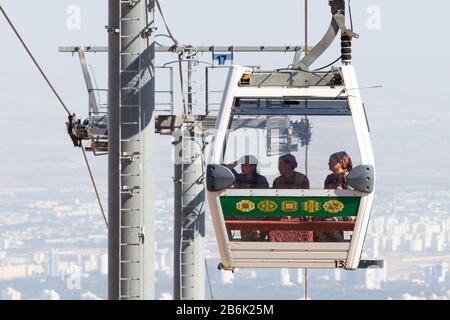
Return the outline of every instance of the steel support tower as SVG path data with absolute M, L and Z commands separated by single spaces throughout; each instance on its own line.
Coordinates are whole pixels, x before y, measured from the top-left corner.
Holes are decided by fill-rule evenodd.
M 204 176 L 204 150 L 205 142 L 201 123 L 193 114 L 193 108 L 196 104 L 194 86 L 194 59 L 196 54 L 195 49 L 191 50 L 187 49 L 183 52 L 187 61 L 187 92 L 182 94 L 187 98 L 184 108 L 184 120 L 181 128 L 174 133 L 175 149 L 175 178 L 174 182 L 175 192 L 174 247 L 174 299 L 181 300 L 203 300 L 205 296 L 205 260 L 204 247 L 205 225 L 205 211 L 204 207 L 205 199 Z
M 181 300 L 205 300 L 205 262 L 204 247 L 205 225 L 205 212 L 204 165 L 203 161 L 204 147 L 204 137 L 201 128 L 201 122 L 191 117 L 185 120 L 181 128 L 175 134 L 175 152 L 179 157 L 175 165 L 175 208 L 174 231 L 174 299 Z
M 109 222 L 108 239 L 109 262 L 108 291 L 109 299 L 154 299 L 154 225 L 153 190 L 154 176 L 153 172 L 154 126 L 155 85 L 154 80 L 154 39 L 153 35 L 154 11 L 154 0 L 109 0 L 108 50 L 109 54 L 108 133 L 108 181 L 109 185 L 108 196 L 108 216 Z

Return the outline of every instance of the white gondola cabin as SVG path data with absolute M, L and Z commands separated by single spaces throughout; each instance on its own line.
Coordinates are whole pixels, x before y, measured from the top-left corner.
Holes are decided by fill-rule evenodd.
M 279 71 L 259 74 L 251 68 L 234 65 L 230 70 L 218 118 L 207 169 L 208 200 L 219 248 L 223 269 L 230 270 L 237 268 L 333 268 L 358 269 L 374 198 L 375 172 L 374 158 L 370 137 L 369 128 L 353 65 L 348 64 L 323 74 L 308 72 L 301 73 L 299 77 L 292 73 Z M 309 181 L 309 188 L 298 189 L 274 187 L 273 181 L 279 176 L 278 167 L 279 155 L 292 154 L 299 164 L 296 170 L 306 175 Z M 328 160 L 331 154 L 344 150 L 352 157 L 354 167 L 345 178 L 348 187 L 339 189 L 325 189 L 324 179 L 330 174 Z M 239 168 L 235 161 L 244 156 L 257 160 L 257 171 L 268 181 L 266 186 L 252 188 L 238 187 L 236 180 Z M 314 235 L 307 240 L 283 239 L 283 233 Z M 322 235 L 334 235 L 330 241 Z M 303 85 L 295 85 L 300 79 Z

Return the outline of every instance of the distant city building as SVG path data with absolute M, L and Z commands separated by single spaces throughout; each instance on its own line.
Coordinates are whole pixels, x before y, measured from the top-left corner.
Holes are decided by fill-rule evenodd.
M 340 269 L 335 269 L 334 272 L 335 273 L 334 278 L 335 281 L 341 281 L 342 275 L 342 270 Z
M 88 291 L 89 292 L 82 293 L 80 297 L 82 301 L 83 300 L 102 300 L 102 299 L 98 297 L 98 296 L 93 293 Z
M 290 270 L 288 269 L 282 269 L 280 270 L 281 284 L 284 286 L 291 286 L 294 284 L 291 282 L 290 275 Z
M 47 257 L 45 252 L 37 252 L 33 254 L 33 261 L 38 264 L 42 264 L 46 261 Z
M 97 256 L 93 254 L 90 254 L 88 258 L 84 262 L 84 272 L 88 273 L 95 272 L 99 269 L 98 268 Z
M 234 279 L 234 273 L 230 271 L 228 271 L 222 270 L 220 273 L 220 279 L 223 284 L 229 284 L 233 283 Z
M 365 240 L 365 250 L 366 254 L 372 258 L 376 258 L 379 257 L 380 251 L 381 238 L 379 237 L 371 237 Z
M 172 294 L 167 292 L 162 292 L 164 293 L 161 293 L 159 300 L 173 300 L 173 296 Z
M 249 274 L 249 279 L 257 279 L 257 272 L 255 271 L 250 271 Z
M 12 264 L 8 265 L 0 266 L 0 280 L 8 280 L 29 277 L 31 277 L 35 275 L 39 275 L 44 273 L 44 268 L 42 265 L 28 264 Z
M 6 239 L 2 239 L 1 241 L 0 239 L 0 250 L 5 250 L 5 251 L 9 249 L 10 245 L 10 240 Z
M 50 251 L 49 258 L 49 273 L 51 277 L 58 277 L 60 276 L 60 272 L 59 263 L 60 263 L 58 251 L 52 248 Z
M 423 245 L 423 240 L 421 239 L 416 239 L 409 240 L 410 246 L 409 251 L 415 252 L 419 252 L 423 251 L 424 246 Z
M 389 251 L 394 252 L 398 251 L 401 245 L 401 237 L 398 235 L 393 235 L 386 240 L 386 244 L 384 248 L 385 250 Z
M 342 274 L 342 282 L 351 287 L 364 288 L 366 287 L 366 275 L 365 270 L 358 269 L 360 270 L 352 271 L 343 271 Z
M 297 284 L 303 284 L 304 282 L 305 274 L 304 269 L 298 269 L 296 270 L 297 276 Z
M 22 293 L 12 288 L 9 287 L 1 291 L 1 300 L 21 300 L 22 298 Z
M 107 275 L 108 273 L 108 255 L 106 254 L 101 254 L 99 258 L 99 270 L 102 275 Z
M 162 248 L 164 249 L 158 249 L 156 254 L 155 265 L 155 269 L 158 271 L 165 271 L 171 268 L 171 265 L 170 260 L 172 257 L 170 254 L 171 249 L 167 248 Z
M 51 289 L 44 289 L 42 294 L 41 297 L 42 300 L 60 300 L 60 296 L 55 290 Z
M 431 249 L 436 252 L 440 252 L 444 251 L 445 245 L 445 236 L 440 234 L 434 234 L 432 240 L 432 242 Z
M 436 286 L 440 285 L 445 282 L 446 282 L 448 274 L 449 274 L 449 267 L 448 263 L 444 262 L 442 262 L 438 264 L 428 268 L 426 275 L 426 282 L 430 285 Z
M 370 290 L 377 290 L 381 289 L 381 285 L 383 280 L 383 273 L 381 269 L 375 268 L 370 268 L 366 270 L 365 271 L 366 278 L 365 280 L 366 288 Z
M 432 234 L 423 234 L 424 248 L 426 249 L 430 249 L 432 246 L 432 238 L 433 238 Z

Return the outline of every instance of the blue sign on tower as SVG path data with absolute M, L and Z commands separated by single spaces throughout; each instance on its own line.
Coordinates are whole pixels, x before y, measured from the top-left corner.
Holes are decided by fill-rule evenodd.
M 218 64 L 221 65 L 225 65 L 225 64 L 227 60 L 231 60 L 231 53 L 220 53 L 218 54 L 214 54 L 213 58 L 215 59 L 213 60 L 217 60 Z

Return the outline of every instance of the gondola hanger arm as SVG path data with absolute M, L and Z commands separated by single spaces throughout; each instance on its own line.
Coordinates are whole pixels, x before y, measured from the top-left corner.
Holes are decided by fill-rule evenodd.
M 332 19 L 329 27 L 326 33 L 323 37 L 309 52 L 304 58 L 294 65 L 294 69 L 300 69 L 309 70 L 309 68 L 330 46 L 333 42 L 340 31 L 342 35 L 348 36 L 352 38 L 357 38 L 360 36 L 354 32 L 346 27 L 345 20 L 345 0 L 329 0 L 329 4 L 331 8 Z

